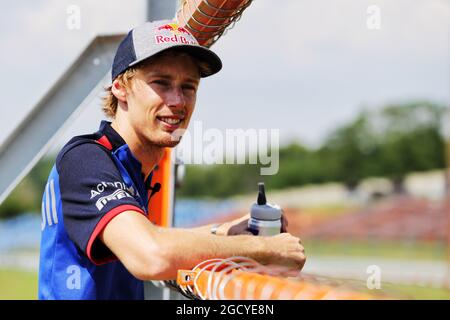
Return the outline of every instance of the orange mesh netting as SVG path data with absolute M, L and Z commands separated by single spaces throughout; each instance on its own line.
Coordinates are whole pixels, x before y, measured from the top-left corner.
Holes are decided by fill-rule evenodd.
M 176 17 L 180 26 L 188 29 L 198 41 L 202 45 L 209 47 L 228 30 L 233 28 L 234 24 L 239 20 L 244 10 L 251 4 L 252 0 L 184 0 L 181 5 Z
M 382 296 L 359 291 L 339 281 L 316 277 L 311 275 L 300 275 L 298 271 L 278 266 L 264 266 L 251 259 L 243 257 L 235 257 L 227 259 L 215 259 L 204 261 L 191 270 L 179 270 L 177 284 L 181 290 L 186 296 L 203 299 L 214 300 L 317 300 L 328 299 L 351 300 L 361 300 L 387 298 Z

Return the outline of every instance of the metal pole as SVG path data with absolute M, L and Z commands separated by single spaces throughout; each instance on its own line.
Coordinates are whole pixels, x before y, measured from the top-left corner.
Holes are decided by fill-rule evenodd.
M 49 149 L 57 136 L 76 114 L 86 106 L 88 101 L 95 96 L 100 89 L 99 84 L 105 77 L 110 69 L 115 51 L 120 41 L 124 35 L 113 35 L 111 36 L 100 36 L 95 38 L 63 75 L 59 79 L 27 116 L 9 136 L 0 147 L 0 203 L 1 203 Z

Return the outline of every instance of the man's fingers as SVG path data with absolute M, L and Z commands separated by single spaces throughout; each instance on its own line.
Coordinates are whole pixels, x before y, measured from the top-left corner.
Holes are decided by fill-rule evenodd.
M 248 220 L 245 220 L 236 225 L 232 226 L 228 231 L 227 234 L 228 236 L 239 235 L 254 235 L 248 227 Z
M 282 233 L 286 233 L 287 232 L 288 222 L 287 218 L 285 216 L 283 211 L 283 213 L 281 217 L 281 222 L 282 226 L 281 227 L 281 231 Z

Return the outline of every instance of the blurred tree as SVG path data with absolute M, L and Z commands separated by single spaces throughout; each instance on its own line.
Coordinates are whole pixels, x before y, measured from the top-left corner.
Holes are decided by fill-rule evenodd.
M 259 175 L 259 167 L 256 165 L 211 165 L 203 166 L 193 165 L 187 167 L 185 177 L 181 187 L 178 191 L 179 197 L 201 197 L 224 198 L 236 194 L 248 192 L 254 189 L 257 184 L 261 179 Z
M 325 142 L 321 150 L 322 154 L 328 159 L 328 166 L 331 171 L 329 177 L 344 182 L 349 190 L 354 190 L 362 179 L 371 175 L 376 174 L 378 168 L 376 159 L 379 155 L 379 149 L 380 141 L 373 129 L 370 119 L 370 114 L 366 112 L 362 112 L 354 121 L 349 124 L 339 128 L 333 132 Z
M 55 156 L 50 156 L 41 160 L 31 171 L 18 185 L 5 201 L 4 201 L 0 207 L 0 218 L 5 218 L 14 216 L 26 212 L 40 213 L 41 207 L 41 201 L 48 175 L 55 161 Z
M 378 134 L 382 142 L 380 146 L 380 155 L 379 160 L 380 166 L 378 174 L 389 177 L 393 182 L 395 191 L 404 193 L 403 182 L 407 173 L 415 171 L 423 171 L 438 168 L 445 168 L 445 142 L 443 137 L 441 120 L 446 110 L 445 107 L 427 102 L 414 102 L 409 104 L 391 105 L 383 109 L 379 115 L 381 121 L 377 121 L 378 125 Z
M 364 111 L 352 122 L 335 130 L 325 142 L 321 150 L 328 162 L 327 167 L 331 170 L 329 178 L 344 182 L 349 190 L 353 190 L 363 178 L 374 176 L 386 176 L 391 179 L 397 192 L 404 192 L 403 181 L 406 174 L 415 171 L 422 171 L 445 167 L 445 146 L 441 129 L 441 119 L 446 109 L 440 105 L 420 101 L 411 103 L 386 106 L 382 111 L 370 112 Z
M 0 208 L 0 218 L 6 218 L 15 216 L 21 213 L 28 212 L 38 212 L 40 207 L 40 198 L 43 194 L 39 195 L 34 192 L 35 187 L 30 179 L 25 178 L 25 179 L 21 181 L 15 189 L 4 202 Z
M 265 181 L 270 189 L 278 189 L 309 184 L 335 181 L 345 183 L 349 190 L 354 190 L 362 179 L 369 177 L 386 176 L 392 180 L 398 193 L 403 191 L 403 181 L 406 174 L 413 171 L 423 171 L 445 167 L 445 146 L 441 128 L 441 121 L 445 108 L 433 103 L 417 101 L 410 103 L 390 105 L 378 111 L 363 111 L 351 122 L 338 128 L 331 133 L 320 148 L 314 150 L 299 144 L 291 144 L 280 149 L 280 169 L 277 175 L 263 177 L 259 175 L 259 167 L 250 165 L 216 166 L 192 166 L 188 167 L 185 183 L 181 191 L 181 196 L 199 196 L 224 197 L 236 194 L 254 191 L 257 181 Z

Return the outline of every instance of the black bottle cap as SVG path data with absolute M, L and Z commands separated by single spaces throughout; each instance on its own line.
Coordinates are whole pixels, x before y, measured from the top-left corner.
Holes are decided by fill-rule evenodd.
M 265 183 L 258 183 L 258 188 L 259 190 L 258 195 L 257 202 L 252 205 L 250 213 L 252 218 L 258 220 L 272 221 L 280 219 L 282 214 L 281 210 L 278 206 L 272 205 L 267 202 L 265 191 Z
M 263 183 L 258 183 L 259 192 L 258 195 L 257 201 L 258 205 L 265 205 L 267 202 L 265 192 L 265 184 Z

